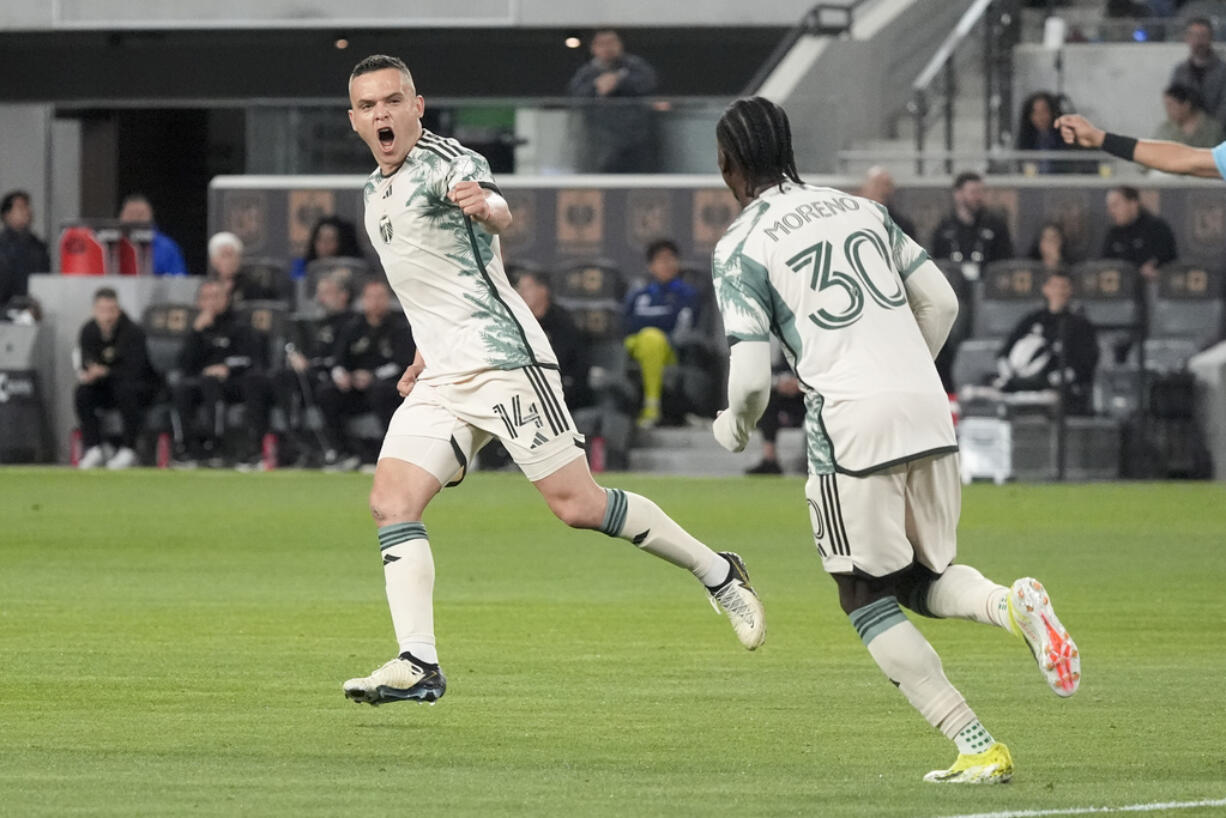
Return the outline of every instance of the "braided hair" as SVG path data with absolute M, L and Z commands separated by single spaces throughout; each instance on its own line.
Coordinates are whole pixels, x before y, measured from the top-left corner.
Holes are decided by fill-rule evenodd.
M 716 132 L 718 146 L 732 163 L 744 173 L 747 188 L 744 192 L 747 199 L 752 199 L 763 187 L 773 184 L 781 185 L 786 180 L 801 184 L 795 162 L 790 125 L 786 112 L 780 107 L 764 97 L 756 96 L 736 100 L 728 106 L 717 125 Z

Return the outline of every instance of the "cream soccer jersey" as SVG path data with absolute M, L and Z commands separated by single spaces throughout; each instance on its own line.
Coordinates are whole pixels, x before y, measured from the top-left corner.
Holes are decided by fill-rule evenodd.
M 865 475 L 908 460 L 957 449 L 949 405 L 928 349 L 907 302 L 904 280 L 927 260 L 927 254 L 892 222 L 883 206 L 828 188 L 788 183 L 768 189 L 746 207 L 717 244 L 713 261 L 714 289 L 729 341 L 765 341 L 776 335 L 805 392 L 808 453 L 811 473 Z
M 422 379 L 440 383 L 453 382 L 482 371 L 514 369 L 534 365 L 556 368 L 556 359 L 542 329 L 507 278 L 502 265 L 498 239 L 446 198 L 448 191 L 459 181 L 473 180 L 497 192 L 487 161 L 455 140 L 441 138 L 425 129 L 399 169 L 386 177 L 376 170 L 364 185 L 365 226 L 391 286 L 402 305 L 426 365 Z

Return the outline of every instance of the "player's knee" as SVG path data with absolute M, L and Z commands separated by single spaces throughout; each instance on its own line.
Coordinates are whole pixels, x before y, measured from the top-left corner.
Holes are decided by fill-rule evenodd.
M 598 528 L 602 523 L 604 511 L 603 505 L 604 499 L 603 490 L 598 493 L 576 492 L 549 498 L 548 503 L 551 510 L 560 521 L 573 528 L 592 529 Z
M 369 499 L 369 505 L 372 517 L 376 524 L 380 526 L 396 523 L 419 521 L 422 509 L 410 494 L 388 487 L 375 484 L 372 488 Z
M 894 576 L 876 578 L 850 574 L 832 574 L 838 588 L 840 605 L 844 613 L 848 615 L 861 608 L 886 597 L 896 595 Z

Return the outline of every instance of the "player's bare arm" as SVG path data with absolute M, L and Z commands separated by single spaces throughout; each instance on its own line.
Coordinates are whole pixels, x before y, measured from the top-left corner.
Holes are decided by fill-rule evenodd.
M 403 397 L 408 397 L 425 366 L 421 351 L 418 348 L 413 363 L 409 365 L 397 383 L 397 389 L 399 394 Z
M 496 192 L 483 187 L 477 181 L 463 181 L 456 184 L 448 193 L 448 199 L 461 208 L 462 212 L 480 223 L 492 234 L 499 234 L 511 224 L 512 218 L 508 205 L 504 198 Z
M 1060 131 L 1065 143 L 1087 148 L 1100 149 L 1150 168 L 1169 173 L 1210 178 L 1221 178 L 1211 150 L 1191 147 L 1168 141 L 1144 139 L 1136 140 L 1109 134 L 1080 115 L 1071 114 L 1060 117 L 1055 124 Z M 1126 148 L 1132 148 L 1132 156 L 1122 155 L 1113 149 L 1117 140 Z

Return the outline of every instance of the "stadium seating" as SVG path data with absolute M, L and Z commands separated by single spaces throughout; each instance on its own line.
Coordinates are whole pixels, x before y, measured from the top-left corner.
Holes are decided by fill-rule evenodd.
M 1149 336 L 1154 339 L 1184 339 L 1192 343 L 1198 351 L 1221 339 L 1223 330 L 1222 276 L 1204 265 L 1175 262 L 1165 266 L 1160 270 L 1157 293 L 1153 303 L 1149 326 Z
M 125 228 L 119 238 L 117 251 L 118 257 L 118 272 L 122 275 L 150 275 L 153 271 L 153 260 L 152 245 L 154 234 L 152 226 L 130 226 Z
M 287 302 L 275 300 L 254 300 L 244 302 L 235 308 L 236 313 L 254 329 L 263 334 L 267 340 L 268 344 L 264 366 L 273 369 L 281 368 L 284 364 L 286 343 L 290 338 L 290 327 L 289 308 Z
M 972 337 L 1002 339 L 1010 333 L 1023 316 L 1039 307 L 1042 302 L 1041 288 L 1045 275 L 1039 262 L 1027 259 L 1001 260 L 985 266 L 981 279 L 974 288 L 973 326 Z
M 92 228 L 82 225 L 69 225 L 62 231 L 59 243 L 59 259 L 60 273 L 66 275 L 106 275 L 109 271 L 107 252 Z
M 244 282 L 262 291 L 267 299 L 290 303 L 295 297 L 294 283 L 291 277 L 288 266 L 283 260 L 268 258 L 244 259 L 240 271 Z

